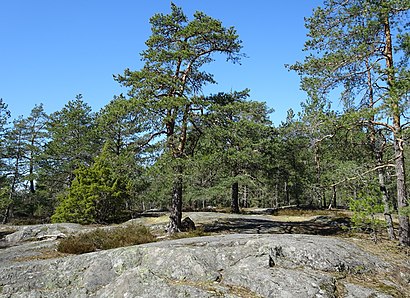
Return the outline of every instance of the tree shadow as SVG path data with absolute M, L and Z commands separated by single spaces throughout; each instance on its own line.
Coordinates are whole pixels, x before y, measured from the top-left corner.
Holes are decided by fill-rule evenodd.
M 221 220 L 218 220 L 210 224 L 205 224 L 203 228 L 205 232 L 210 232 L 219 233 L 223 232 L 236 233 L 269 234 L 297 234 L 328 235 L 334 235 L 343 233 L 350 224 L 350 220 L 347 218 L 337 218 L 326 216 L 321 216 L 312 220 L 300 222 L 282 222 L 264 219 L 240 218 L 229 218 Z

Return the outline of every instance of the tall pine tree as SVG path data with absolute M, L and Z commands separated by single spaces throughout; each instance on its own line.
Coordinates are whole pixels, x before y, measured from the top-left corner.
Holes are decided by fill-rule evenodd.
M 174 177 L 172 195 L 172 204 L 169 229 L 170 234 L 177 231 L 181 228 L 183 181 L 182 177 L 183 169 L 183 160 L 186 155 L 187 134 L 192 126 L 193 120 L 203 107 L 203 101 L 198 97 L 204 85 L 215 83 L 212 75 L 202 68 L 213 61 L 213 55 L 218 53 L 226 55 L 227 59 L 234 62 L 239 61 L 240 57 L 241 42 L 234 28 L 225 28 L 221 22 L 208 16 L 201 12 L 196 12 L 191 22 L 180 8 L 171 3 L 171 13 L 166 15 L 162 14 L 156 14 L 150 19 L 152 34 L 146 42 L 147 48 L 141 55 L 145 65 L 140 71 L 125 70 L 124 74 L 116 76 L 116 80 L 124 86 L 130 88 L 129 93 L 131 100 L 135 101 L 141 114 L 141 119 L 145 119 L 149 133 L 147 137 L 147 143 L 157 140 L 159 136 L 165 136 L 167 153 L 172 157 Z
M 358 118 L 361 123 L 385 128 L 390 132 L 394 148 L 394 157 L 396 173 L 397 203 L 399 210 L 399 241 L 404 245 L 410 245 L 410 234 L 409 217 L 404 211 L 409 205 L 407 194 L 404 155 L 405 142 L 403 136 L 404 132 L 403 115 L 409 108 L 408 101 L 410 89 L 410 72 L 408 68 L 408 37 L 410 1 L 406 0 L 330 0 L 324 2 L 324 6 L 316 9 L 312 17 L 305 20 L 309 38 L 305 45 L 305 50 L 310 52 L 303 63 L 297 63 L 290 67 L 302 75 L 302 86 L 305 90 L 328 94 L 331 89 L 342 90 L 341 99 L 355 105 L 356 110 L 360 111 Z M 370 95 L 376 104 L 365 106 L 363 102 L 368 102 Z

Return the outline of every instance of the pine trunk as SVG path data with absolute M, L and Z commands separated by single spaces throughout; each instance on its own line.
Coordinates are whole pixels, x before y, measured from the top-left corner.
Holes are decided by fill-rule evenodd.
M 402 146 L 402 140 L 395 136 L 394 145 L 396 157 L 396 176 L 397 182 L 397 204 L 399 212 L 399 242 L 403 245 L 410 246 L 410 234 L 409 217 L 402 213 L 403 208 L 409 207 L 408 206 L 406 188 L 405 177 L 404 154 Z
M 231 189 L 231 212 L 234 213 L 238 213 L 240 212 L 239 205 L 239 186 L 238 182 L 236 182 L 232 184 Z
M 248 186 L 244 185 L 243 190 L 243 205 L 242 203 L 243 208 L 248 208 L 248 194 L 247 187 Z
M 390 214 L 389 198 L 387 190 L 385 184 L 385 173 L 384 169 L 380 167 L 378 170 L 378 178 L 380 191 L 382 195 L 382 200 L 384 208 L 384 215 L 386 223 L 386 226 L 390 241 L 395 239 L 394 228 L 391 213 Z M 383 153 L 385 149 L 385 140 L 382 142 L 377 142 L 377 136 L 376 131 L 374 123 L 375 119 L 374 115 L 370 117 L 370 144 L 377 166 L 383 166 Z M 366 60 L 367 74 L 367 83 L 369 91 L 369 107 L 374 108 L 375 101 L 374 100 L 373 84 L 372 75 L 370 69 L 370 64 L 369 59 Z M 384 138 L 384 136 L 380 135 L 379 138 Z M 380 145 L 377 144 L 380 143 Z
M 284 189 L 285 187 L 284 191 L 285 189 L 286 201 L 287 205 L 290 206 L 290 195 L 289 191 L 288 182 L 286 181 L 285 180 Z
M 408 206 L 407 198 L 406 181 L 404 155 L 404 142 L 402 137 L 401 120 L 401 114 L 399 104 L 399 100 L 394 92 L 395 80 L 394 72 L 393 54 L 392 39 L 390 27 L 389 16 L 386 16 L 384 21 L 385 41 L 385 45 L 384 54 L 388 73 L 387 77 L 387 81 L 390 92 L 390 96 L 389 100 L 390 104 L 391 115 L 393 119 L 393 129 L 395 160 L 396 174 L 397 196 L 397 204 L 399 212 L 399 243 L 406 246 L 410 246 L 410 236 L 409 217 L 403 214 L 402 210 Z
M 33 176 L 34 174 L 34 153 L 32 149 L 30 153 L 29 170 L 29 176 L 30 178 L 29 183 L 29 187 L 30 193 L 35 193 L 35 185 Z M 34 135 L 31 140 L 31 148 L 34 148 L 35 146 L 35 140 Z
M 4 214 L 2 223 L 4 224 L 8 223 L 8 222 L 10 218 L 10 214 L 12 213 L 12 209 L 14 198 L 15 189 L 18 181 L 19 172 L 20 156 L 20 149 L 19 150 L 18 148 L 18 152 L 14 167 L 14 174 L 12 180 L 12 182 L 10 188 L 9 197 L 8 195 L 9 202 L 6 209 Z M 19 138 L 18 147 L 19 148 L 20 148 L 20 139 Z
M 384 207 L 384 215 L 386 223 L 387 230 L 389 237 L 390 241 L 395 239 L 392 217 L 390 212 L 389 199 L 387 191 L 385 184 L 385 178 L 383 169 L 379 169 L 378 172 L 378 177 L 380 188 L 380 189 L 382 196 L 382 200 Z
M 181 165 L 176 167 L 174 182 L 173 181 L 172 200 L 172 204 L 171 209 L 170 220 L 168 228 L 168 233 L 171 234 L 175 233 L 180 232 L 181 228 L 182 214 L 182 195 L 183 191 L 182 174 L 182 169 Z
M 30 193 L 35 193 L 35 186 L 34 179 L 32 178 L 34 174 L 34 167 L 32 159 L 30 160 L 29 173 L 30 174 L 29 187 Z
M 336 187 L 337 186 L 333 185 L 332 190 L 332 194 L 333 208 L 337 208 L 337 194 Z
M 16 174 L 15 175 L 13 178 L 11 188 L 9 194 L 9 202 L 4 213 L 3 218 L 2 224 L 6 224 L 9 222 L 11 211 L 12 213 L 13 200 L 14 200 L 13 196 L 15 191 L 16 181 L 17 181 Z M 15 163 L 18 164 L 18 163 L 19 162 Z
M 6 208 L 6 209 L 3 216 L 2 224 L 7 224 L 9 220 L 11 207 L 11 204 L 9 204 Z

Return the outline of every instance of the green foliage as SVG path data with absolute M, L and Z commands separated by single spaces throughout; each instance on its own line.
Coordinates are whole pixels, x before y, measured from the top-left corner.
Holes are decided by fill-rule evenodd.
M 123 220 L 125 215 L 126 202 L 129 198 L 128 187 L 128 179 L 124 176 L 117 175 L 112 166 L 111 157 L 108 151 L 108 146 L 105 146 L 100 156 L 97 157 L 93 165 L 89 168 L 82 166 L 74 172 L 75 178 L 66 195 L 61 196 L 61 201 L 52 217 L 52 222 L 65 222 L 92 223 L 108 223 L 117 222 Z
M 380 203 L 380 199 L 373 196 L 366 196 L 350 200 L 350 210 L 353 211 L 353 215 L 351 219 L 352 223 L 352 228 L 356 230 L 363 231 L 368 231 L 373 235 L 375 243 L 377 240 L 377 233 L 380 233 L 381 228 L 385 227 L 385 222 L 377 218 L 377 215 L 383 214 L 384 208 L 383 204 Z
M 187 189 L 189 193 L 188 197 L 191 202 L 196 200 L 196 206 L 200 200 L 209 204 L 226 206 L 229 201 L 229 192 L 232 186 L 237 183 L 243 186 L 252 186 L 256 184 L 256 176 L 263 170 L 266 159 L 265 147 L 271 139 L 271 123 L 268 118 L 271 111 L 267 108 L 265 103 L 247 100 L 249 89 L 240 92 L 224 93 L 219 93 L 206 98 L 207 103 L 206 112 L 202 120 L 198 125 L 201 131 L 201 138 L 198 142 L 196 151 L 189 161 L 189 173 Z
M 233 27 L 224 27 L 220 21 L 198 12 L 190 20 L 180 8 L 172 4 L 170 14 L 154 14 L 150 21 L 152 32 L 141 55 L 144 66 L 136 71 L 128 69 L 114 78 L 128 89 L 128 96 L 118 95 L 96 115 L 79 95 L 48 118 L 41 105 L 35 107 L 29 117 L 16 119 L 10 127 L 7 106 L 0 98 L 0 211 L 2 215 L 12 206 L 10 214 L 16 216 L 39 216 L 46 219 L 54 212 L 53 222 L 70 221 L 85 223 L 107 223 L 120 221 L 136 210 L 167 207 L 171 204 L 180 208 L 183 194 L 185 207 L 196 209 L 209 206 L 228 207 L 233 200 L 234 186 L 238 186 L 237 198 L 244 206 L 273 207 L 293 204 L 328 207 L 331 199 L 342 205 L 359 191 L 365 197 L 352 203 L 358 227 L 374 230 L 379 228 L 375 218 L 378 208 L 371 200 L 374 188 L 383 188 L 388 195 L 396 191 L 391 168 L 382 166 L 395 160 L 393 139 L 403 140 L 396 148 L 403 148 L 408 168 L 410 159 L 407 144 L 410 135 L 407 124 L 401 124 L 402 133 L 392 134 L 392 112 L 399 112 L 405 118 L 410 107 L 408 59 L 410 54 L 408 27 L 403 21 L 408 14 L 408 0 L 354 1 L 334 0 L 324 2 L 305 23 L 310 34 L 304 48 L 309 53 L 305 60 L 290 67 L 302 76 L 302 87 L 308 97 L 299 114 L 289 109 L 287 119 L 275 129 L 269 118 L 270 111 L 265 103 L 248 99 L 249 90 L 204 96 L 202 87 L 216 82 L 207 65 L 221 54 L 234 63 L 240 62 L 242 43 Z M 386 69 L 384 19 L 390 17 L 393 36 L 394 68 Z M 340 94 L 343 111 L 333 111 L 330 98 Z M 384 187 L 378 184 L 375 167 L 381 168 L 386 175 Z M 397 206 L 402 215 L 408 215 L 408 207 Z M 83 239 L 82 245 L 94 248 Z
M 150 19 L 152 34 L 146 42 L 147 48 L 141 55 L 144 62 L 144 67 L 138 71 L 125 70 L 124 75 L 119 75 L 115 77 L 117 81 L 126 87 L 130 87 L 128 94 L 140 121 L 145 129 L 145 133 L 142 137 L 146 140 L 146 144 L 160 140 L 158 135 L 165 135 L 167 140 L 167 149 L 171 150 L 174 155 L 179 157 L 185 154 L 186 135 L 190 124 L 200 115 L 200 109 L 205 104 L 201 98 L 197 96 L 206 84 L 215 83 L 212 75 L 201 68 L 214 60 L 212 55 L 219 53 L 227 55 L 227 59 L 238 63 L 240 56 L 241 42 L 233 27 L 227 28 L 223 27 L 221 22 L 210 17 L 200 12 L 195 12 L 193 20 L 189 21 L 182 9 L 171 3 L 171 13 L 166 15 L 162 14 L 156 14 Z
M 6 103 L 4 102 L 2 98 L 0 98 L 0 148 L 2 153 L 1 157 L 3 157 L 4 152 L 3 143 L 5 135 L 7 131 L 7 128 L 8 120 L 11 116 L 11 114 Z
M 43 149 L 45 135 L 45 127 L 48 117 L 44 111 L 42 104 L 35 106 L 27 118 L 20 117 L 14 120 L 11 127 L 4 131 L 5 134 L 1 141 L 2 157 L 0 162 L 1 168 L 1 173 L 7 173 L 0 180 L 0 186 L 7 188 L 9 193 L 7 195 L 9 202 L 7 209 L 9 209 L 8 213 L 14 213 L 11 209 L 16 208 L 16 213 L 32 216 L 34 206 L 37 202 L 33 201 L 35 190 L 35 181 L 37 178 L 40 162 L 40 156 Z M 6 214 L 2 221 L 8 221 L 8 215 Z
M 96 154 L 100 151 L 101 145 L 95 127 L 95 115 L 88 104 L 83 101 L 81 95 L 77 95 L 75 100 L 70 101 L 60 110 L 50 115 L 50 119 L 47 124 L 47 129 L 49 140 L 46 145 L 44 154 L 41 156 L 42 160 L 41 169 L 40 182 L 50 188 L 55 194 L 65 190 L 65 188 L 70 186 L 74 178 L 74 171 L 82 166 L 89 166 L 92 162 Z
M 70 236 L 61 240 L 57 248 L 58 252 L 73 254 L 81 254 L 91 252 L 98 250 L 103 250 L 147 243 L 155 241 L 155 236 L 151 234 L 150 230 L 144 226 L 131 224 L 123 227 L 99 228 L 89 232 L 85 232 Z
M 203 67 L 214 61 L 213 55 L 218 54 L 224 54 L 228 61 L 239 62 L 241 57 L 240 51 L 242 46 L 235 29 L 231 27 L 227 28 L 223 26 L 221 22 L 208 16 L 201 12 L 196 12 L 190 22 L 181 9 L 171 2 L 171 12 L 167 14 L 156 14 L 150 19 L 152 35 L 146 40 L 147 49 L 142 52 L 141 57 L 144 64 L 143 68 L 138 71 L 125 70 L 123 75 L 119 75 L 114 78 L 124 86 L 129 88 L 128 92 L 145 130 L 143 146 L 157 142 L 162 143 L 165 137 L 166 144 L 165 149 L 176 162 L 173 167 L 172 202 L 172 209 L 170 230 L 177 230 L 181 220 L 182 208 L 183 168 L 178 160 L 183 159 L 194 150 L 195 146 L 187 147 L 197 142 L 189 139 L 188 132 L 197 132 L 190 135 L 195 139 L 201 135 L 195 124 L 206 104 L 200 95 L 204 85 L 216 83 L 212 74 L 205 71 Z
M 11 204 L 11 200 L 9 198 L 9 187 L 7 177 L 8 169 L 7 164 L 8 164 L 6 152 L 6 144 L 7 126 L 8 120 L 11 116 L 6 104 L 1 97 L 0 100 L 0 211 L 3 215 L 7 207 Z
M 138 109 L 134 107 L 134 102 L 126 99 L 120 95 L 107 104 L 98 114 L 96 122 L 99 136 L 106 145 L 111 157 L 110 165 L 113 171 L 119 176 L 127 178 L 127 188 L 130 195 L 126 205 L 131 209 L 143 209 L 146 191 L 149 186 L 149 180 L 145 174 L 152 164 L 156 157 L 157 148 L 152 147 L 148 148 L 143 148 L 146 141 L 146 131 L 144 126 L 144 122 Z
M 304 49 L 308 54 L 304 61 L 296 63 L 289 67 L 301 76 L 301 88 L 307 92 L 309 97 L 315 99 L 320 98 L 329 99 L 338 94 L 340 100 L 343 104 L 347 122 L 345 128 L 353 130 L 362 130 L 367 132 L 367 150 L 362 146 L 357 146 L 362 152 L 366 150 L 373 159 L 373 165 L 368 166 L 381 168 L 386 149 L 385 142 L 390 139 L 394 145 L 394 155 L 388 158 L 395 161 L 397 202 L 398 209 L 408 206 L 403 152 L 406 146 L 403 137 L 408 126 L 404 123 L 409 107 L 409 97 L 410 91 L 408 61 L 408 34 L 410 10 L 410 0 L 382 0 L 378 1 L 362 0 L 345 1 L 341 0 L 324 1 L 323 6 L 315 9 L 312 16 L 306 19 L 306 26 L 309 35 Z M 410 245 L 409 217 L 404 216 L 399 220 L 400 228 L 399 239 L 402 244 Z M 380 169 L 380 188 L 385 189 L 383 174 Z M 361 145 L 360 133 L 354 133 L 356 144 Z M 387 196 L 385 191 L 384 200 L 387 209 Z M 356 173 L 356 179 L 361 175 Z
M 399 214 L 402 215 L 409 216 L 410 218 L 410 206 L 405 206 L 407 207 L 403 207 L 399 209 Z
M 313 169 L 310 161 L 313 160 L 310 149 L 311 144 L 310 135 L 305 131 L 305 127 L 303 122 L 295 118 L 291 109 L 288 113 L 288 120 L 278 128 L 277 134 L 278 134 L 275 146 L 272 149 L 271 156 L 272 167 L 270 171 L 275 177 L 274 184 L 276 195 L 276 201 L 285 205 L 300 204 L 314 204 L 310 202 L 315 196 L 309 190 L 314 181 L 311 173 Z
M 4 212 L 5 209 L 13 202 L 10 198 L 9 193 L 10 195 L 10 191 L 8 187 L 6 186 L 4 186 L 0 188 L 0 212 Z
M 138 146 L 141 140 L 141 136 L 144 132 L 143 121 L 140 121 L 138 112 L 133 105 L 133 102 L 126 99 L 122 95 L 114 97 L 98 114 L 96 120 L 98 133 L 101 139 L 110 145 L 110 150 L 119 157 L 124 151 L 132 151 L 137 154 L 140 149 Z

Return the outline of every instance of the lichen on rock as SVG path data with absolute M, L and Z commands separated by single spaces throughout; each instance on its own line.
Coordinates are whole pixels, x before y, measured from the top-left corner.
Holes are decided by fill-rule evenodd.
M 352 268 L 362 268 L 359 274 L 386 274 L 393 269 L 392 265 L 346 241 L 335 238 L 310 235 L 285 235 L 232 234 L 165 241 L 48 260 L 38 260 L 15 263 L 10 262 L 0 267 L 0 283 L 2 291 L 0 297 L 131 297 L 336 297 L 337 283 L 341 284 L 340 275 L 356 274 Z M 355 293 L 369 293 L 389 298 L 389 294 L 377 289 L 353 286 L 346 282 L 344 287 L 346 297 L 358 297 Z

